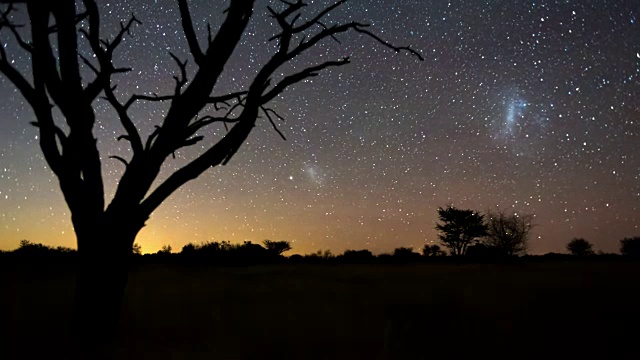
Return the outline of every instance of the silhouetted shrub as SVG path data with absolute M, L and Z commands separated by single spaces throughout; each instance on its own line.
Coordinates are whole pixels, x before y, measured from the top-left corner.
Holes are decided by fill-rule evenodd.
M 18 248 L 12 251 L 4 252 L 4 258 L 11 259 L 15 259 L 21 261 L 30 261 L 31 259 L 36 260 L 39 262 L 56 261 L 73 261 L 77 255 L 77 251 L 71 248 L 60 246 L 54 248 L 50 246 L 38 243 L 34 243 L 27 240 L 21 240 Z
M 439 245 L 434 244 L 432 245 L 425 245 L 422 250 L 422 255 L 426 257 L 436 257 L 445 256 L 447 255 L 445 251 L 443 251 Z
M 593 246 L 590 242 L 582 238 L 574 238 L 568 243 L 567 243 L 566 247 L 570 254 L 576 256 L 585 256 L 594 255 Z
M 402 262 L 408 262 L 419 261 L 421 257 L 419 253 L 415 252 L 414 252 L 412 248 L 404 247 L 401 247 L 394 249 L 393 254 L 394 259 L 399 261 Z
M 201 244 L 196 244 L 190 243 L 184 246 L 180 253 L 180 258 L 186 261 L 213 264 L 223 264 L 227 265 L 242 264 L 253 264 L 272 263 L 284 261 L 281 253 L 291 248 L 289 243 L 285 241 L 272 242 L 266 241 L 272 248 L 268 249 L 259 244 L 255 244 L 250 241 L 246 241 L 241 244 L 236 244 L 225 241 L 220 242 L 208 242 Z
M 321 263 L 325 262 L 328 263 L 332 262 L 336 258 L 330 250 L 319 250 L 316 252 L 311 254 L 307 254 L 303 256 L 304 262 L 315 263 Z
M 375 258 L 371 251 L 363 249 L 364 250 L 346 250 L 343 254 L 338 257 L 342 262 L 347 263 L 367 263 L 374 262 Z

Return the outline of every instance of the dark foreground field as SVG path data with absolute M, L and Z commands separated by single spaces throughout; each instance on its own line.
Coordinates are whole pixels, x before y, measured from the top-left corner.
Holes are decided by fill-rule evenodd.
M 564 263 L 556 262 L 501 265 L 422 264 L 414 265 L 290 265 L 219 268 L 143 265 L 132 273 L 121 320 L 121 328 L 116 359 L 387 359 L 500 358 L 520 359 L 640 358 L 640 263 Z M 5 267 L 0 274 L 1 340 L 0 358 L 54 358 L 66 344 L 66 320 L 71 310 L 73 274 L 60 268 L 28 269 L 18 266 Z

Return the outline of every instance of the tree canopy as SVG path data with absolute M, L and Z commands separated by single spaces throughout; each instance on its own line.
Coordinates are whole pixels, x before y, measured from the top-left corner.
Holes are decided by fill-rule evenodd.
M 439 207 L 437 210 L 440 223 L 436 223 L 436 228 L 439 232 L 438 236 L 442 244 L 449 249 L 453 256 L 465 255 L 467 248 L 480 238 L 486 235 L 487 228 L 484 222 L 484 216 L 479 213 L 472 210 L 465 210 L 456 208 L 452 206 L 448 206 L 445 208 Z

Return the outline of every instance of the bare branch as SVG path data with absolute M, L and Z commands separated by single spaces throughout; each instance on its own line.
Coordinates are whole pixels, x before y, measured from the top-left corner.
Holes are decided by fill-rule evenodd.
M 204 116 L 191 124 L 188 128 L 189 132 L 188 131 L 188 136 L 195 134 L 198 130 L 206 126 L 217 122 L 227 124 L 239 122 L 239 118 L 214 117 L 210 116 Z
M 77 14 L 75 20 L 76 21 L 74 21 L 76 25 L 83 21 L 85 19 L 89 16 L 89 12 L 87 11 L 83 12 L 85 13 Z M 48 30 L 49 34 L 52 34 L 57 32 L 58 31 L 58 27 L 57 24 L 53 24 L 55 25 L 50 26 Z
M 420 53 L 413 49 L 408 46 L 400 46 L 402 47 L 395 46 L 388 42 L 382 39 L 373 33 L 369 31 L 364 29 L 365 25 L 359 25 L 355 27 L 354 26 L 354 30 L 360 33 L 367 35 L 375 40 L 379 43 L 397 52 L 406 51 L 413 55 L 415 55 L 420 61 L 424 61 L 424 59 Z
M 104 90 L 106 97 L 106 99 L 116 111 L 119 117 L 121 123 L 127 133 L 126 137 L 121 136 L 119 139 L 127 139 L 131 144 L 134 155 L 142 152 L 143 150 L 142 141 L 139 132 L 127 112 L 128 108 L 126 105 L 122 105 L 117 99 L 114 93 L 115 87 L 105 87 Z
M 14 38 L 21 48 L 30 53 L 31 53 L 33 49 L 32 45 L 24 40 L 17 30 L 25 25 L 15 24 L 9 19 L 9 15 L 16 10 L 13 3 L 10 3 L 5 11 L 0 12 L 0 30 L 6 27 L 13 34 Z
M 115 68 L 113 65 L 113 53 L 122 41 L 124 35 L 129 34 L 134 24 L 142 24 L 133 14 L 126 24 L 120 23 L 121 29 L 111 42 L 100 39 L 100 27 L 98 7 L 95 0 L 83 0 L 86 8 L 86 16 L 89 20 L 89 30 L 82 29 L 78 30 L 88 39 L 90 45 L 100 64 L 100 71 L 96 72 L 96 78 L 85 88 L 84 93 L 87 98 L 91 100 L 95 99 L 103 89 L 110 86 L 111 75 L 130 71 L 130 68 Z M 90 63 L 85 59 L 85 64 Z
M 269 121 L 274 129 L 282 139 L 286 141 L 286 138 L 276 125 L 269 113 L 270 110 L 273 114 L 275 114 L 280 120 L 284 119 L 273 110 L 271 109 L 267 109 L 261 105 L 261 109 L 266 116 Z
M 154 130 L 149 136 L 145 144 L 145 150 L 149 150 L 150 149 L 152 145 L 154 140 L 156 139 L 160 132 L 161 128 L 161 127 L 156 125 Z
M 298 18 L 300 14 L 295 17 L 291 23 L 287 23 L 286 26 L 282 26 L 282 22 L 280 25 L 285 29 L 289 28 L 289 33 L 294 34 L 301 33 L 312 27 L 314 25 L 318 24 L 326 28 L 320 21 L 326 15 L 347 1 L 348 0 L 340 0 L 326 8 L 310 20 L 301 25 L 297 27 L 293 27 L 294 23 Z M 282 37 L 284 33 L 280 33 L 275 35 L 268 40 L 270 41 Z M 297 9 L 293 10 L 296 11 Z
M 20 72 L 14 67 L 11 64 L 7 58 L 4 48 L 4 44 L 0 43 L 0 71 L 14 84 L 29 103 L 33 106 L 36 100 L 36 95 L 35 90 L 32 86 Z
M 188 60 L 181 62 L 178 57 L 171 52 L 168 52 L 172 58 L 177 64 L 180 70 L 180 75 L 173 77 L 176 83 L 174 92 L 175 96 L 179 96 L 181 92 L 182 87 L 188 82 L 187 77 L 186 68 Z
M 197 136 L 190 138 L 186 139 L 178 149 L 183 147 L 187 147 L 195 144 L 199 142 L 204 139 L 204 136 Z
M 109 156 L 109 158 L 114 159 L 119 161 L 125 165 L 125 167 L 128 167 L 129 165 L 128 161 L 123 158 L 119 156 L 113 155 L 114 156 Z
M 127 109 L 137 101 L 141 100 L 153 102 L 161 102 L 175 99 L 175 95 L 170 95 L 160 96 L 156 94 L 150 95 L 152 96 L 146 95 L 133 94 L 130 98 L 123 106 Z
M 82 59 L 84 64 L 90 68 L 96 75 L 99 75 L 100 73 L 99 69 L 92 64 L 86 57 L 80 54 L 80 58 Z
M 246 139 L 254 125 L 254 121 L 244 121 L 241 118 L 228 134 L 206 151 L 188 164 L 178 170 L 171 175 L 152 192 L 140 205 L 142 211 L 145 216 L 149 216 L 158 206 L 176 190 L 189 181 L 196 178 L 210 167 L 228 163 L 231 158 Z
M 127 109 L 137 101 L 141 101 L 160 102 L 172 100 L 176 99 L 176 95 L 163 95 L 161 96 L 156 94 L 150 95 L 133 94 L 130 98 L 124 105 Z M 216 111 L 220 109 L 217 105 L 222 104 L 229 106 L 229 101 L 236 99 L 237 101 L 241 101 L 242 97 L 248 93 L 246 91 L 242 91 L 219 96 L 213 96 L 208 98 L 207 103 L 212 104 L 216 107 Z
M 318 65 L 304 69 L 303 71 L 287 76 L 272 88 L 269 92 L 262 96 L 261 100 L 261 104 L 265 104 L 273 99 L 285 90 L 286 88 L 307 78 L 317 76 L 319 71 L 331 67 L 339 67 L 350 63 L 350 59 L 347 57 L 338 61 L 328 61 Z
M 180 13 L 183 30 L 191 53 L 197 65 L 202 66 L 204 65 L 205 57 L 198 43 L 198 40 L 194 30 L 193 24 L 187 2 L 187 0 L 178 0 L 179 9 Z M 208 26 L 209 30 L 209 45 L 211 42 L 210 29 Z

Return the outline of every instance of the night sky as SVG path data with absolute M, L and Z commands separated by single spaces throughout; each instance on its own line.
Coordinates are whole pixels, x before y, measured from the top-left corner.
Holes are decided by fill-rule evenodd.
M 177 192 L 155 212 L 137 239 L 145 252 L 155 252 L 166 243 L 178 250 L 187 242 L 292 240 L 295 253 L 308 253 L 321 249 L 342 250 L 367 248 L 378 254 L 400 246 L 421 247 L 436 240 L 436 208 L 447 205 L 484 211 L 490 208 L 536 214 L 530 253 L 562 252 L 571 237 L 584 237 L 599 250 L 617 253 L 620 239 L 640 234 L 640 0 L 475 1 L 414 0 L 378 1 L 352 0 L 326 18 L 326 24 L 357 20 L 373 24 L 371 30 L 395 44 L 410 45 L 425 55 L 424 63 L 405 53 L 398 54 L 359 33 L 339 35 L 340 44 L 329 39 L 284 71 L 310 64 L 351 55 L 352 63 L 292 87 L 271 105 L 287 120 L 279 127 L 288 140 L 282 140 L 266 120 L 260 121 L 246 144 L 227 166 L 215 167 Z M 32 111 L 5 77 L 0 76 L 0 249 L 14 249 L 22 238 L 51 245 L 76 246 L 70 216 L 54 177 L 41 155 Z M 114 77 L 122 100 L 133 92 L 167 94 L 173 90 L 173 77 L 178 71 L 167 51 L 187 60 L 189 55 L 179 21 L 177 4 L 173 0 L 104 2 L 100 0 L 105 34 L 113 35 L 133 11 L 143 24 L 134 29 L 116 54 L 116 65 L 133 67 L 132 72 Z M 277 45 L 266 40 L 279 30 L 266 11 L 267 1 L 257 1 L 253 18 L 214 93 L 244 90 Z M 125 131 L 106 101 L 94 103 L 99 119 L 94 132 L 99 140 L 108 199 L 113 193 L 124 166 L 108 155 L 130 156 L 127 143 L 114 140 Z M 206 40 L 206 22 L 218 27 L 227 3 L 201 0 L 190 2 L 201 40 Z M 130 114 L 144 135 L 161 122 L 168 105 L 154 103 L 135 105 Z M 204 144 L 179 152 L 167 161 L 163 177 L 179 167 L 226 131 L 221 126 L 204 130 Z M 3 31 L 0 37 L 19 68 L 28 71 L 28 59 Z M 318 11 L 326 2 L 313 1 L 306 14 Z

